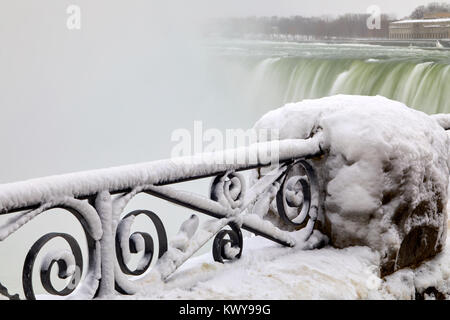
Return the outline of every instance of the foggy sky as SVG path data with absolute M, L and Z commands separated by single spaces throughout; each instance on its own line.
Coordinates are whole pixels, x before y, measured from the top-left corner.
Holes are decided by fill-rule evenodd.
M 383 13 L 390 14 L 395 14 L 399 18 L 409 15 L 417 6 L 426 4 L 437 1 L 429 0 L 333 0 L 270 0 L 233 0 L 223 1 L 215 0 L 213 1 L 208 1 L 210 9 L 209 13 L 212 15 L 231 16 L 246 16 L 250 15 L 265 16 L 270 16 L 277 15 L 281 16 L 300 15 L 306 16 L 337 15 L 347 13 L 365 13 L 368 7 L 372 5 L 378 5 Z

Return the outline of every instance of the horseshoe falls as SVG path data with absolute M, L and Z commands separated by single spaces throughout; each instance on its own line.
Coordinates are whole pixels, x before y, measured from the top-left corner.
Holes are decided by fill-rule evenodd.
M 409 106 L 429 114 L 446 112 L 450 112 L 450 51 L 445 49 L 344 44 L 274 43 L 251 41 L 235 41 L 234 46 L 219 44 L 211 47 L 215 49 L 221 48 L 220 55 L 229 80 L 227 87 L 244 97 L 246 105 L 266 111 L 283 105 L 287 103 L 339 94 L 366 95 L 372 96 L 379 95 L 402 102 Z
M 292 58 L 282 58 L 272 59 L 268 58 L 256 66 L 256 82 L 263 88 L 267 86 L 276 86 L 276 92 L 281 104 L 311 98 L 318 98 L 335 94 L 374 95 L 380 95 L 403 102 L 407 105 L 429 113 L 450 112 L 450 65 L 430 62 L 388 61 L 365 61 L 344 59 L 340 60 L 327 60 Z

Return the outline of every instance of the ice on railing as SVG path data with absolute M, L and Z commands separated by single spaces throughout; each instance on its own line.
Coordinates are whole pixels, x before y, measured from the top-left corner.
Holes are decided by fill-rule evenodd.
M 103 190 L 115 191 L 128 190 L 140 185 L 168 183 L 197 176 L 208 175 L 220 172 L 243 169 L 251 165 L 269 165 L 273 159 L 267 156 L 267 150 L 275 147 L 269 142 L 262 142 L 250 146 L 218 152 L 201 154 L 190 157 L 183 157 L 138 164 L 53 176 L 0 185 L 0 213 L 16 208 L 31 206 L 65 196 L 77 197 L 95 194 Z M 280 161 L 317 154 L 321 149 L 322 138 L 319 134 L 314 137 L 306 140 L 290 139 L 278 141 L 276 147 Z M 227 164 L 223 159 L 245 159 L 245 162 L 236 163 L 236 160 Z
M 197 215 L 191 215 L 191 217 L 182 224 L 179 231 L 175 236 L 175 237 L 171 239 L 170 243 L 172 247 L 176 248 L 182 251 L 186 251 L 185 250 L 189 244 L 189 242 L 197 230 L 199 225 L 199 219 Z
M 52 207 L 57 206 L 67 206 L 77 210 L 82 216 L 86 223 L 87 230 L 94 240 L 99 240 L 102 235 L 102 229 L 100 220 L 94 208 L 87 203 L 77 201 L 70 197 L 64 196 L 64 197 L 53 199 L 34 210 L 22 213 L 18 216 L 14 216 L 7 220 L 5 224 L 0 227 L 0 241 L 2 241 L 38 215 Z

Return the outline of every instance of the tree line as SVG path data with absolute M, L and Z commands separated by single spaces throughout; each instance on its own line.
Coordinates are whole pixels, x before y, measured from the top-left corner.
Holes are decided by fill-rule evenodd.
M 442 3 L 435 2 L 431 3 L 426 6 L 422 5 L 418 7 L 411 13 L 410 18 L 415 19 L 420 19 L 424 18 L 426 14 L 430 14 L 442 12 L 450 13 L 450 3 Z
M 294 35 L 310 36 L 314 38 L 337 38 L 341 37 L 368 38 L 384 38 L 389 36 L 389 23 L 395 19 L 387 15 L 381 15 L 380 25 L 380 29 L 369 29 L 367 25 L 367 21 L 371 15 L 365 14 L 346 14 L 335 18 L 326 16 L 320 17 L 305 17 L 301 16 L 283 17 L 274 16 L 272 17 L 252 17 L 223 19 L 217 20 L 208 26 L 210 33 L 217 33 L 223 36 L 236 37 L 248 35 L 269 35 L 278 34 L 296 36 Z
M 366 23 L 371 16 L 368 14 L 350 13 L 335 17 L 329 16 L 313 17 L 296 16 L 286 17 L 280 17 L 276 16 L 268 17 L 258 17 L 254 16 L 250 17 L 228 18 L 218 19 L 209 23 L 207 29 L 209 34 L 217 34 L 228 37 L 240 37 L 250 35 L 269 36 L 273 35 L 302 36 L 317 39 L 348 38 L 389 38 L 389 23 L 398 19 L 393 15 L 381 14 L 380 19 L 380 29 L 370 29 Z M 424 18 L 425 14 L 440 12 L 450 12 L 450 4 L 433 2 L 427 5 L 418 7 L 406 18 L 419 19 Z

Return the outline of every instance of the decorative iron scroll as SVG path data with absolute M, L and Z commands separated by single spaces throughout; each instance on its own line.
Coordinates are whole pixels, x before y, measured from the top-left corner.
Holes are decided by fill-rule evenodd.
M 130 228 L 134 218 L 140 215 L 144 215 L 151 219 L 155 227 L 157 232 L 159 248 L 158 257 L 159 259 L 167 250 L 167 235 L 163 224 L 159 217 L 153 212 L 146 210 L 137 210 L 126 215 L 120 222 L 117 230 L 115 243 L 116 253 L 120 268 L 124 274 L 138 276 L 146 272 L 150 265 L 154 254 L 154 244 L 153 239 L 150 234 L 142 232 L 135 232 L 128 237 L 130 233 Z M 143 256 L 136 270 L 130 270 L 126 263 L 128 259 L 124 259 L 124 252 L 137 254 L 140 250 L 144 252 Z
M 313 168 L 307 161 L 301 160 L 291 164 L 283 177 L 281 186 L 276 198 L 278 212 L 283 221 L 289 225 L 297 227 L 305 227 L 310 217 L 316 220 L 318 209 L 318 183 Z
M 236 223 L 230 223 L 231 230 L 223 230 L 218 233 L 215 238 L 213 244 L 213 257 L 215 261 L 223 263 L 224 259 L 227 260 L 239 259 L 241 256 L 243 248 L 243 238 L 242 233 L 239 227 Z
M 83 269 L 83 262 L 81 249 L 76 240 L 70 235 L 62 233 L 49 233 L 40 238 L 31 248 L 25 260 L 23 272 L 23 286 L 25 295 L 27 299 L 35 299 L 32 281 L 32 274 L 35 261 L 38 254 L 44 245 L 51 240 L 58 237 L 64 239 L 69 245 L 72 252 L 58 251 L 54 257 L 49 255 L 45 258 L 40 271 L 41 282 L 46 291 L 53 295 L 66 296 L 73 292 L 78 285 Z M 61 290 L 55 289 L 50 279 L 52 267 L 56 262 L 58 266 L 58 274 L 59 278 L 64 279 L 71 277 L 70 281 L 68 286 Z
M 274 186 L 279 191 L 266 200 L 275 204 L 279 215 L 283 222 L 298 229 L 309 225 L 310 233 L 319 213 L 318 182 L 310 159 L 321 154 L 316 153 L 297 159 L 290 159 L 283 161 L 269 173 L 248 186 L 246 178 L 240 171 L 266 167 L 266 164 L 254 165 L 183 178 L 179 177 L 168 182 L 151 184 L 140 184 L 125 190 L 98 190 L 96 194 L 70 196 L 55 196 L 54 200 L 46 198 L 39 204 L 14 208 L 11 212 L 21 212 L 0 229 L 0 243 L 38 215 L 53 208 L 61 208 L 73 214 L 83 227 L 88 250 L 82 250 L 80 242 L 69 234 L 53 232 L 44 235 L 35 242 L 25 258 L 22 276 L 23 291 L 25 299 L 35 299 L 39 297 L 34 286 L 33 270 L 39 268 L 40 284 L 47 294 L 72 299 L 88 299 L 116 294 L 135 294 L 141 287 L 139 279 L 152 272 L 165 280 L 184 262 L 206 243 L 214 238 L 212 249 L 214 260 L 221 263 L 240 258 L 243 252 L 243 229 L 286 246 L 294 246 L 296 242 L 288 231 L 284 231 L 263 218 L 265 213 L 255 204 L 269 195 Z M 145 194 L 165 200 L 214 218 L 199 229 L 198 218 L 194 215 L 183 225 L 176 239 L 168 241 L 163 222 L 154 212 L 147 210 L 138 210 L 123 214 L 127 204 L 138 194 Z M 181 181 L 199 179 L 213 177 L 209 197 L 174 190 L 171 186 Z M 145 231 L 131 231 L 134 221 L 139 215 L 151 220 L 157 235 L 155 239 Z M 45 252 L 44 248 L 55 239 L 63 239 L 70 249 L 48 253 L 41 259 L 40 266 L 36 265 L 39 254 Z M 57 268 L 57 277 L 67 282 L 64 288 L 58 290 L 52 280 L 52 270 Z M 10 299 L 18 299 L 19 295 L 11 293 L 0 283 L 0 294 Z M 128 265 L 132 255 L 140 253 L 140 258 L 135 269 Z M 4 210 L 2 214 L 10 214 Z

